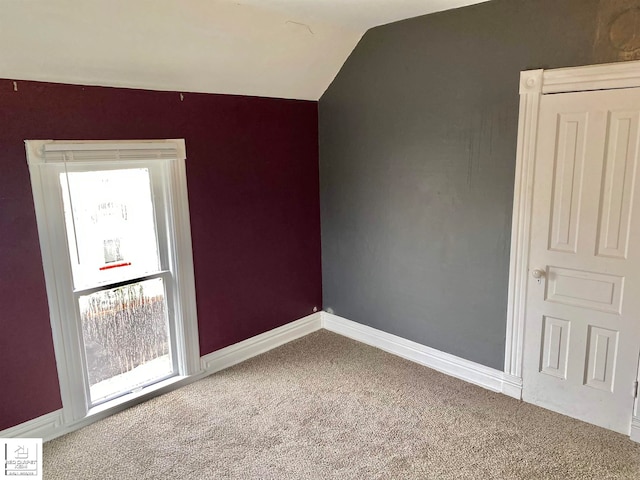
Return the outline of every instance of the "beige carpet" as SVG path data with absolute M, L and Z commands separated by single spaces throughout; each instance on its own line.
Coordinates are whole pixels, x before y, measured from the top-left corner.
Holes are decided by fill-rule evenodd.
M 625 437 L 479 388 L 351 340 L 322 330 L 227 370 L 45 444 L 44 478 L 77 480 L 108 479 L 370 479 L 640 479 L 640 446 Z

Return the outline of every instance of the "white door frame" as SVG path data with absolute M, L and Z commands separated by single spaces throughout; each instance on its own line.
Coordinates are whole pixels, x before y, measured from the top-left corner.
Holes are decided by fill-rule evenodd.
M 505 373 L 511 377 L 515 383 L 522 385 L 522 374 L 525 322 L 526 288 L 528 276 L 529 248 L 534 173 L 540 97 L 547 94 L 640 87 L 640 61 L 546 70 L 541 69 L 520 72 L 520 101 L 512 224 L 505 357 Z M 640 409 L 636 403 L 632 425 L 631 438 L 640 442 Z

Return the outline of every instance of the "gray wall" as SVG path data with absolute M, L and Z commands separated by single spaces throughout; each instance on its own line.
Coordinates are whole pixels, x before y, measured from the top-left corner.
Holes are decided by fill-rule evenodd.
M 487 3 L 408 20 L 369 30 L 320 101 L 320 158 L 323 276 L 323 306 L 341 316 L 500 370 L 504 359 L 510 233 L 517 133 L 519 71 L 528 69 L 561 67 L 630 59 L 638 56 L 635 35 L 640 1 L 614 0 L 497 0 Z

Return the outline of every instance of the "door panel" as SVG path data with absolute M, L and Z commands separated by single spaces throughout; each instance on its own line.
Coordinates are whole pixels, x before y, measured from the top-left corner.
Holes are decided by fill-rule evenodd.
M 613 392 L 613 384 L 618 345 L 619 332 L 589 325 L 585 380 L 585 385 L 608 392 Z
M 560 114 L 558 120 L 557 161 L 555 167 L 552 207 L 551 227 L 549 249 L 557 251 L 571 253 L 576 253 L 577 249 L 579 210 L 581 201 L 585 152 L 585 133 L 587 122 L 587 113 L 577 114 Z
M 638 143 L 640 139 L 640 89 L 615 90 L 545 95 L 541 97 L 535 168 L 529 270 L 541 278 L 528 277 L 523 374 L 523 400 L 626 434 L 629 433 L 634 398 L 633 387 L 637 372 L 640 343 L 640 207 L 636 188 L 638 172 Z
M 623 277 L 579 270 L 561 268 L 553 266 L 547 266 L 547 285 L 545 297 L 548 301 L 608 312 L 620 313 L 621 307 L 623 283 Z
M 634 186 L 634 173 L 636 169 L 637 153 L 638 120 L 639 112 L 614 112 L 610 114 L 608 137 L 609 144 L 604 161 L 604 174 L 601 197 L 602 204 L 600 209 L 598 225 L 599 231 L 596 255 L 600 256 L 626 259 L 627 254 L 631 216 L 631 210 Z
M 570 333 L 570 322 L 566 320 L 550 317 L 544 317 L 542 356 L 540 371 L 546 374 L 554 376 L 562 379 L 566 379 L 567 372 L 568 352 L 568 345 Z

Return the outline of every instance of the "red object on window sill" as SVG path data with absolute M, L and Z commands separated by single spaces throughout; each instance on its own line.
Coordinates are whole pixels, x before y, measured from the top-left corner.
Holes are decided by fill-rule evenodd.
M 99 270 L 102 271 L 115 268 L 129 266 L 131 265 L 131 262 L 122 262 L 124 263 L 119 263 L 117 264 L 100 267 Z

